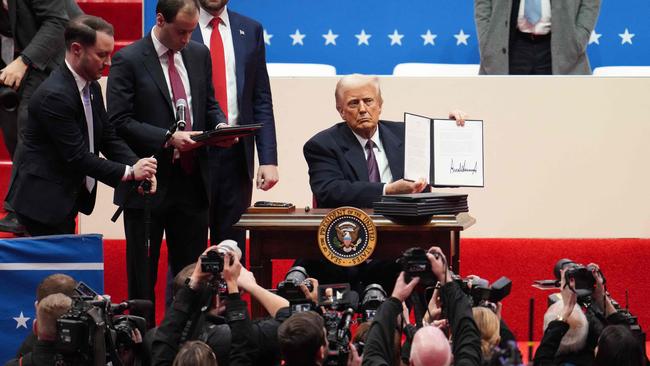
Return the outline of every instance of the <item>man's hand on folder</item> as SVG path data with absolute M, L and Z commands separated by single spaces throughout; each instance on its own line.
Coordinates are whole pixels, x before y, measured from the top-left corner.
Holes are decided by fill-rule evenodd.
M 409 181 L 402 179 L 391 183 L 386 184 L 385 191 L 385 195 L 398 194 L 407 194 L 420 193 L 428 185 L 423 178 L 417 181 Z
M 182 151 L 188 151 L 199 147 L 203 145 L 203 143 L 194 141 L 190 136 L 201 134 L 201 131 L 176 131 L 169 140 L 168 144 L 174 146 L 177 150 Z

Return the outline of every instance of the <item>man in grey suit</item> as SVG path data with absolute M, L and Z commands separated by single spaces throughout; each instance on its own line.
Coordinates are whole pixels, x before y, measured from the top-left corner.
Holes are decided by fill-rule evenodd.
M 22 128 L 27 120 L 27 107 L 32 94 L 49 75 L 51 71 L 56 70 L 63 60 L 65 48 L 64 41 L 64 29 L 69 19 L 73 18 L 83 13 L 74 0 L 2 0 L 0 11 L 3 15 L 0 20 L 10 24 L 2 24 L 0 28 L 4 30 L 3 34 L 13 40 L 13 61 L 9 62 L 0 71 L 0 84 L 14 88 L 18 92 L 19 102 L 16 112 L 3 112 L 1 125 L 6 145 L 13 159 L 20 149 L 16 150 L 22 139 Z M 0 231 L 6 231 L 20 234 L 24 232 L 24 228 L 18 223 L 10 206 L 5 203 L 5 209 L 10 213 L 0 221 Z M 12 181 L 16 173 L 12 171 Z M 3 48 L 9 45 L 3 42 Z
M 600 0 L 580 0 L 572 1 L 550 0 L 475 0 L 475 20 L 478 35 L 481 65 L 479 74 L 524 74 L 592 74 L 586 51 L 589 39 L 598 17 L 600 8 Z

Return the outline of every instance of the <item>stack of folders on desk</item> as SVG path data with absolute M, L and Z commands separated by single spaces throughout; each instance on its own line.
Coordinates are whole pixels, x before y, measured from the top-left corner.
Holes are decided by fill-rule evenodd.
M 468 212 L 467 194 L 437 193 L 421 193 L 417 194 L 387 195 L 382 196 L 382 201 L 374 203 L 374 213 L 383 215 L 393 221 L 404 223 L 417 223 L 428 222 L 432 216 L 448 216 L 453 217 L 462 212 Z

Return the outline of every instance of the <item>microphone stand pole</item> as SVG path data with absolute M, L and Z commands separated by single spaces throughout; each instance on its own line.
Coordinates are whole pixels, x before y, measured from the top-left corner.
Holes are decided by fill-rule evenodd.
M 144 227 L 144 236 L 146 252 L 145 260 L 146 278 L 146 282 L 147 286 L 146 290 L 147 296 L 153 291 L 153 287 L 151 271 L 151 230 L 151 196 L 150 192 L 151 188 L 151 182 L 148 180 L 144 180 L 138 185 L 133 185 L 127 196 L 127 201 L 137 189 L 139 187 L 143 188 L 144 202 L 144 215 L 143 219 Z M 178 121 L 175 121 L 166 132 L 164 140 L 162 144 L 154 154 L 153 157 L 159 160 L 166 147 L 167 143 L 179 127 Z M 120 206 L 111 218 L 112 223 L 116 221 L 124 210 L 124 206 Z M 146 318 L 152 322 L 147 326 L 153 327 L 155 324 L 155 308 L 150 312 L 154 314 L 150 320 L 150 314 L 146 314 Z M 180 130 L 184 129 L 183 125 Z

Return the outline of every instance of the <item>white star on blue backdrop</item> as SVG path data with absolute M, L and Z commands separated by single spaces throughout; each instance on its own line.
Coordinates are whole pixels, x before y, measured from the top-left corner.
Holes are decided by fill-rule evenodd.
M 339 75 L 355 72 L 381 74 L 391 74 L 395 64 L 406 62 L 453 63 L 470 64 L 479 64 L 478 39 L 475 31 L 473 0 L 412 0 L 402 3 L 383 0 L 332 0 L 324 2 L 297 0 L 270 1 L 258 0 L 230 0 L 227 7 L 261 22 L 265 29 L 264 40 L 267 47 L 267 61 L 272 62 L 303 63 L 323 63 L 335 66 Z M 592 67 L 624 65 L 650 65 L 650 23 L 641 14 L 650 14 L 650 0 L 630 0 L 625 2 L 617 1 L 603 1 L 596 29 L 589 37 L 588 53 Z M 156 0 L 145 0 L 145 29 L 149 30 L 154 25 Z

